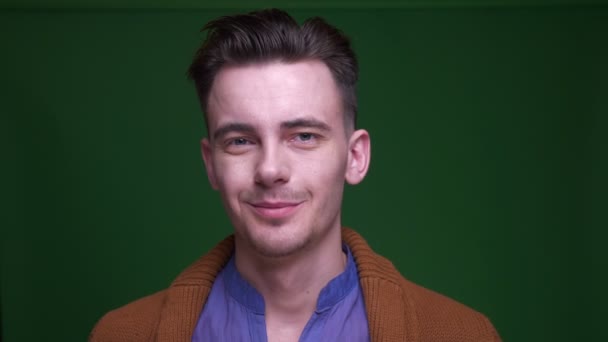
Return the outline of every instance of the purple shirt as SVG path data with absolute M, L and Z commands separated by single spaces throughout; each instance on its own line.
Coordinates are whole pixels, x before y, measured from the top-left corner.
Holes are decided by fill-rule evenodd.
M 192 342 L 223 341 L 267 341 L 265 318 L 265 305 L 263 297 L 242 277 L 236 268 L 233 256 L 217 277 L 195 328 Z M 321 290 L 315 310 L 305 327 L 298 341 L 369 341 L 368 323 L 356 265 L 348 247 L 344 244 L 343 249 L 347 256 L 347 264 L 344 272 L 335 277 Z

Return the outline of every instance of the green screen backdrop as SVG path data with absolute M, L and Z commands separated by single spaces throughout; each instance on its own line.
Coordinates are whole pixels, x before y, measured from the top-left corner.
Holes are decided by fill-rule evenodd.
M 607 262 L 608 34 L 608 7 L 598 2 L 557 1 L 553 2 L 462 1 L 329 3 L 296 1 L 283 4 L 299 21 L 319 14 L 351 36 L 360 60 L 359 122 L 372 136 L 372 165 L 364 183 L 346 190 L 342 222 L 358 230 L 377 252 L 389 258 L 407 278 L 486 313 L 506 341 L 546 341 L 607 340 L 605 323 L 608 313 L 605 295 Z M 83 341 L 104 312 L 166 287 L 179 272 L 232 231 L 217 194 L 208 186 L 199 151 L 199 141 L 205 131 L 193 86 L 184 74 L 202 38 L 198 30 L 209 20 L 218 16 L 281 3 L 270 2 L 214 4 L 194 1 L 51 2 L 31 1 L 2 4 L 0 11 L 1 71 L 0 99 L 2 150 L 1 305 L 2 341 Z

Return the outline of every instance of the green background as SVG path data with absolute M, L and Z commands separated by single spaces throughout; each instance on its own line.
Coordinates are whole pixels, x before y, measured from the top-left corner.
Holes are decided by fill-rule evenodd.
M 282 3 L 299 20 L 319 14 L 349 34 L 360 59 L 359 124 L 371 132 L 373 153 L 370 173 L 361 185 L 347 188 L 342 221 L 360 232 L 376 251 L 392 260 L 407 278 L 458 300 L 486 314 L 506 341 L 539 341 L 606 340 L 607 301 L 605 297 L 607 260 L 608 88 L 608 8 L 599 1 L 413 1 L 291 2 Z M 282 2 L 236 2 L 221 4 L 196 1 L 36 1 L 4 2 L 0 8 L 1 75 L 0 97 L 2 153 L 1 303 L 2 341 L 82 341 L 103 313 L 167 286 L 180 271 L 232 231 L 216 194 L 208 186 L 199 151 L 199 141 L 205 132 L 194 89 L 184 74 L 202 37 L 198 31 L 212 17 Z

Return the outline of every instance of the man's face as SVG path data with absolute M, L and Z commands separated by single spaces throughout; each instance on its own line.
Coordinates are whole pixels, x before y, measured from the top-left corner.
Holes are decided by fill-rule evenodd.
M 211 185 L 220 192 L 223 203 L 234 227 L 238 243 L 243 243 L 260 254 L 273 257 L 290 255 L 320 240 L 332 229 L 340 229 L 340 212 L 345 178 L 354 183 L 361 180 L 347 176 L 353 164 L 353 137 L 362 135 L 361 130 L 348 135 L 345 126 L 341 96 L 329 70 L 321 61 L 303 61 L 289 64 L 278 62 L 241 66 L 225 67 L 217 74 L 209 95 L 208 108 L 209 138 L 202 141 L 203 156 Z

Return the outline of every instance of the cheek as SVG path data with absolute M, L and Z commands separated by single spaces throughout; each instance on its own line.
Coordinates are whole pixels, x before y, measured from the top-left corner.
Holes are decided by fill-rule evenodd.
M 337 148 L 333 148 L 326 151 L 322 154 L 301 160 L 301 169 L 305 175 L 314 186 L 318 188 L 329 187 L 335 189 L 337 185 L 341 185 L 344 181 L 344 176 L 346 168 L 347 160 L 345 152 Z
M 218 158 L 215 162 L 215 172 L 218 185 L 222 194 L 233 194 L 241 189 L 245 186 L 250 183 L 251 173 L 249 170 L 249 164 L 245 158 L 235 158 L 225 157 L 223 158 Z
M 336 153 L 328 154 L 328 158 L 318 159 L 310 162 L 307 172 L 307 180 L 315 208 L 316 214 L 311 218 L 316 226 L 322 227 L 326 226 L 335 220 L 336 216 L 340 211 L 345 179 L 344 177 L 346 165 L 346 159 L 341 155 Z

